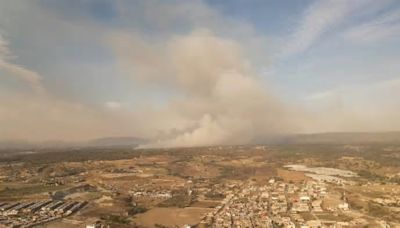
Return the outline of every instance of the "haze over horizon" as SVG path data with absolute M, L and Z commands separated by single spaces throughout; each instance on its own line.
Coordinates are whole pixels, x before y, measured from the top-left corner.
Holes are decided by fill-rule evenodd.
M 154 146 L 192 146 L 248 143 L 279 134 L 329 132 L 400 131 L 400 25 L 400 2 L 393 0 L 322 0 L 268 1 L 254 0 L 212 1 L 159 1 L 155 0 L 129 1 L 118 0 L 54 1 L 50 0 L 14 1 L 0 0 L 0 140 L 20 140 L 43 141 L 50 140 L 79 141 L 108 136 L 133 136 L 156 139 Z

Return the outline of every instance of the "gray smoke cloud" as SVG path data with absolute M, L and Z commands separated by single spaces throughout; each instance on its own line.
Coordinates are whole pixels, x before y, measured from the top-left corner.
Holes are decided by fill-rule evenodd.
M 165 109 L 159 112 L 157 118 L 161 118 L 161 122 L 169 123 L 159 125 L 158 132 L 162 132 L 163 138 L 156 143 L 148 146 L 191 146 L 225 144 L 237 144 L 246 143 L 265 138 L 272 134 L 286 133 L 294 130 L 295 121 L 289 114 L 289 108 L 285 106 L 262 85 L 251 65 L 247 60 L 239 43 L 225 38 L 218 37 L 206 30 L 196 30 L 186 35 L 176 36 L 161 42 L 148 42 L 136 35 L 116 34 L 109 40 L 115 48 L 115 52 L 121 68 L 145 86 L 164 86 L 180 94 L 179 98 L 170 101 Z M 173 112 L 173 117 L 164 114 Z

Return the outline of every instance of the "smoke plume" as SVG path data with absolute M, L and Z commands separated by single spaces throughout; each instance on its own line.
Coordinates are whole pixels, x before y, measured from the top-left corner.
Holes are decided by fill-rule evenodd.
M 289 110 L 277 99 L 257 80 L 257 76 L 251 65 L 246 59 L 240 45 L 235 41 L 219 37 L 206 30 L 197 30 L 187 35 L 174 37 L 165 42 L 147 42 L 138 36 L 131 36 L 124 34 L 116 35 L 111 39 L 121 68 L 130 70 L 126 71 L 144 86 L 163 86 L 181 95 L 176 99 L 170 101 L 165 109 L 156 117 L 169 124 L 161 124 L 157 130 L 164 136 L 155 144 L 150 146 L 191 146 L 225 144 L 236 144 L 247 143 L 267 137 L 272 134 L 285 133 L 292 129 L 293 124 L 288 114 Z M 175 112 L 172 120 L 165 116 L 163 112 Z

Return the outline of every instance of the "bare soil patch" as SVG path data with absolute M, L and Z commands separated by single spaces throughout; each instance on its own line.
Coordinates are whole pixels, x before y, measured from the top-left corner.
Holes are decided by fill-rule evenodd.
M 145 227 L 155 227 L 156 224 L 158 224 L 171 227 L 176 226 L 181 227 L 186 224 L 192 224 L 192 225 L 196 224 L 200 221 L 204 214 L 208 212 L 213 209 L 191 207 L 185 208 L 154 208 L 150 210 L 145 213 L 137 215 L 135 222 Z

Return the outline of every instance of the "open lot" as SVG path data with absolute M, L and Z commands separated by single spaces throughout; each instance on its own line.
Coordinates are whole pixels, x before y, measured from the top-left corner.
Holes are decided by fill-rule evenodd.
M 287 170 L 279 168 L 278 167 L 277 172 L 278 177 L 279 177 L 288 182 L 300 182 L 309 180 L 312 178 L 307 177 L 303 172 L 299 172 L 295 171 Z
M 171 227 L 176 226 L 181 227 L 186 224 L 197 224 L 201 219 L 203 215 L 212 210 L 205 208 L 190 207 L 186 208 L 154 208 L 150 210 L 145 213 L 139 215 L 133 220 L 140 225 L 147 227 L 155 227 L 156 224 L 158 224 Z

